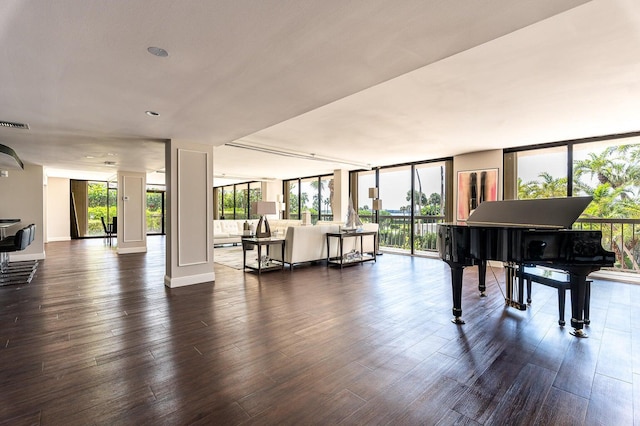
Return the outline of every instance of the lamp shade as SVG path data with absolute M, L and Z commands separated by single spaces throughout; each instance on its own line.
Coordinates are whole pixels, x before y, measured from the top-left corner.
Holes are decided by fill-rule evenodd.
M 381 199 L 377 199 L 373 200 L 373 205 L 372 209 L 376 211 L 382 210 L 382 203 Z
M 259 201 L 257 202 L 256 203 L 256 213 L 259 215 L 274 214 L 278 213 L 277 212 L 276 202 L 270 201 Z
M 376 199 L 374 198 L 378 198 L 378 188 L 376 187 L 371 187 L 373 188 L 369 188 L 369 198 Z

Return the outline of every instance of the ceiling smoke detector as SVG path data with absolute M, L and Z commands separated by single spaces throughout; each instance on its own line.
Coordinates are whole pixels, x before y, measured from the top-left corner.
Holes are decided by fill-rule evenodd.
M 1 121 L 0 119 L 0 127 L 14 128 L 17 129 L 29 129 L 29 125 L 28 124 L 5 121 Z

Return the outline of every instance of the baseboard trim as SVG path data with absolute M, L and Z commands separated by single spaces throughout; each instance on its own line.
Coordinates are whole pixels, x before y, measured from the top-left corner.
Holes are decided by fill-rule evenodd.
M 172 278 L 165 275 L 164 282 L 166 287 L 173 288 L 204 283 L 211 282 L 215 282 L 215 272 L 208 273 L 182 277 Z

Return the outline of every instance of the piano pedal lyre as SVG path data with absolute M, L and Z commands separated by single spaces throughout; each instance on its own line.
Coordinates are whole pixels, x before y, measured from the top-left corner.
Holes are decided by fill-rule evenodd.
M 524 302 L 524 285 L 523 280 L 520 279 L 517 274 L 519 265 L 511 262 L 507 262 L 504 264 L 505 272 L 505 306 L 516 308 L 523 311 L 526 310 L 527 306 Z

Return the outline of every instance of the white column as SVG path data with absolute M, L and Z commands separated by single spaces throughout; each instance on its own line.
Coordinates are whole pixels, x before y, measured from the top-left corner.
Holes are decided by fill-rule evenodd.
M 146 174 L 137 172 L 118 171 L 118 181 L 117 224 L 116 232 L 117 242 L 117 253 L 120 254 L 147 252 L 146 235 Z
M 165 284 L 168 288 L 215 281 L 213 258 L 213 204 L 212 200 L 213 176 L 213 146 L 172 140 L 167 142 L 165 152 L 167 196 L 167 209 L 168 215 L 166 245 L 166 267 Z
M 347 216 L 349 204 L 349 171 L 347 170 L 337 169 L 339 170 L 334 170 L 333 195 L 333 203 L 332 205 L 334 221 L 345 221 Z

